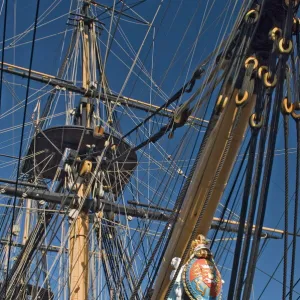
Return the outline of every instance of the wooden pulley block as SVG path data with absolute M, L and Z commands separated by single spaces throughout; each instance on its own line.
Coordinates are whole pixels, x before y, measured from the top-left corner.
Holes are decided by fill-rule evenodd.
M 100 212 L 95 213 L 96 217 L 100 219 L 102 219 L 104 215 L 103 211 L 98 211 Z
M 268 72 L 268 67 L 266 66 L 261 66 L 260 68 L 259 66 L 258 72 L 258 74 L 257 72 L 259 78 L 262 79 L 263 79 L 264 74 Z
M 262 115 L 260 119 L 258 122 L 257 117 L 255 113 L 251 115 L 249 121 L 250 126 L 254 129 L 258 129 L 262 127 L 263 123 L 263 119 Z
M 236 106 L 241 106 L 245 104 L 249 97 L 249 95 L 248 91 L 245 91 L 243 95 L 242 96 L 238 93 L 237 93 L 235 98 Z
M 295 7 L 299 4 L 300 0 L 285 0 L 286 7 L 287 5 L 288 7 L 291 1 L 293 2 L 293 7 Z
M 183 126 L 187 121 L 190 115 L 191 111 L 190 111 L 188 106 L 184 106 L 177 108 L 174 113 L 174 123 L 176 123 L 178 125 Z
M 79 175 L 82 176 L 87 174 L 91 172 L 92 170 L 92 162 L 88 160 L 84 160 L 86 161 L 82 161 L 84 162 L 82 163 Z
M 259 15 L 258 11 L 257 11 L 253 9 L 249 11 L 248 11 L 245 16 L 245 21 L 248 23 L 253 22 L 251 23 L 256 23 L 258 21 Z
M 263 78 L 263 82 L 265 86 L 266 87 L 268 88 L 275 87 L 277 83 L 277 78 L 275 74 L 274 77 L 272 81 L 270 81 L 271 77 L 269 72 L 268 72 L 264 74 Z
M 291 52 L 293 48 L 293 44 L 292 40 L 284 41 L 283 37 L 279 42 L 278 46 L 279 48 L 280 53 L 287 54 L 291 53 Z
M 220 114 L 224 109 L 227 104 L 228 100 L 228 98 L 226 95 L 225 97 L 222 95 L 221 94 L 218 98 L 216 105 L 216 114 Z
M 93 135 L 95 137 L 102 137 L 104 134 L 104 128 L 101 126 L 97 126 L 94 128 Z
M 280 28 L 276 27 L 274 27 L 269 33 L 269 38 L 274 41 L 275 41 L 281 37 L 282 35 L 282 30 Z
M 292 113 L 294 109 L 294 106 L 291 102 L 290 104 L 287 97 L 285 97 L 282 102 L 281 106 L 281 110 L 283 114 L 287 114 L 287 115 Z
M 245 61 L 245 68 L 251 67 L 249 66 L 252 64 L 253 64 L 253 68 L 254 70 L 258 68 L 259 63 L 256 57 L 250 56 L 252 57 L 248 57 Z
M 296 17 L 294 17 L 293 20 L 292 33 L 295 34 L 299 31 L 300 19 Z

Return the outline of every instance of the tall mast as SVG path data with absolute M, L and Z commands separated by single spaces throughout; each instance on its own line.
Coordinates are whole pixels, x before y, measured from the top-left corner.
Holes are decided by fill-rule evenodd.
M 69 267 L 70 289 L 70 299 L 75 300 L 88 300 L 88 275 L 89 271 L 88 266 L 88 250 L 89 242 L 88 238 L 89 226 L 88 210 L 84 207 L 78 212 L 78 216 L 74 218 L 74 221 L 71 220 L 71 227 L 69 239 Z M 90 76 L 90 31 L 94 29 L 93 24 L 90 20 L 88 15 L 89 3 L 85 2 L 82 9 L 83 20 L 80 20 L 79 25 L 83 30 L 82 72 L 82 86 L 85 90 L 89 90 Z M 80 102 L 81 120 L 80 125 L 89 128 L 91 127 L 91 106 L 90 99 L 83 97 Z M 77 195 L 79 199 L 79 203 L 83 200 L 88 191 L 88 187 L 87 183 L 79 179 L 79 182 L 75 185 L 75 189 L 77 189 Z M 80 170 L 81 175 L 91 171 L 92 165 L 90 161 L 85 161 Z
M 84 300 L 88 299 L 88 247 L 89 243 L 88 236 L 89 223 L 87 211 L 83 209 L 71 224 L 71 230 L 69 238 L 69 244 L 70 246 L 69 251 L 70 287 L 70 299 L 75 300 Z M 77 194 L 80 199 L 84 199 L 84 192 L 86 189 L 86 185 L 82 184 L 78 190 Z

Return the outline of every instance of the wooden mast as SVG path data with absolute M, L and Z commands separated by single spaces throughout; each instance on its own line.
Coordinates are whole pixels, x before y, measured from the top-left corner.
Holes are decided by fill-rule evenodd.
M 69 257 L 70 279 L 70 300 L 88 300 L 88 241 L 89 221 L 87 212 L 83 209 L 71 225 L 71 230 L 69 240 Z M 79 189 L 77 194 L 81 200 L 84 196 L 85 184 L 82 184 Z
M 190 185 L 183 201 L 183 205 L 171 236 L 169 245 L 163 259 L 154 287 L 153 300 L 164 299 L 167 293 L 170 283 L 170 275 L 172 270 L 171 261 L 174 257 L 182 257 L 204 204 L 205 199 L 216 172 L 227 142 L 234 121 L 236 110 L 235 96 L 237 92 L 235 92 L 211 133 L 202 155 L 198 162 Z M 218 180 L 201 221 L 198 234 L 207 235 L 216 210 L 227 183 L 235 161 L 238 151 L 243 140 L 245 132 L 247 128 L 249 119 L 255 103 L 255 96 L 253 96 L 242 110 L 227 157 L 219 175 Z
M 87 211 L 83 208 L 72 223 L 69 239 L 69 261 L 70 283 L 70 300 L 88 300 L 88 275 L 89 271 L 88 266 L 88 250 L 89 242 L 88 238 L 89 226 L 89 220 Z M 90 78 L 90 69 L 89 38 L 88 25 L 83 22 L 85 21 L 80 21 L 84 29 L 83 32 L 83 42 L 82 65 L 82 80 L 84 89 L 88 90 Z M 78 190 L 77 193 L 79 199 L 83 199 L 87 193 L 87 183 L 83 182 L 77 185 Z M 86 126 L 90 128 L 90 104 L 89 101 L 86 105 L 86 118 L 81 118 L 86 121 Z M 88 4 L 86 3 L 83 7 L 83 13 L 87 15 Z M 87 166 L 83 165 L 82 169 L 79 171 L 81 175 L 87 171 L 83 169 Z

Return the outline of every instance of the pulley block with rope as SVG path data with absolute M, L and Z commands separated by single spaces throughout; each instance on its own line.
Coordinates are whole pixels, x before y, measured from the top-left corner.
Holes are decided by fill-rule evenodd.
M 255 72 L 257 69 L 259 65 L 259 63 L 256 57 L 252 56 L 246 59 L 244 64 L 245 70 L 245 74 L 244 74 L 241 87 L 235 97 L 235 102 L 237 107 L 245 106 L 247 102 L 253 93 L 254 85 L 254 80 L 253 82 Z
M 95 126 L 94 129 L 93 136 L 96 137 L 102 137 L 104 134 L 104 128 L 101 126 Z
M 263 82 L 265 87 L 268 88 L 274 88 L 276 86 L 277 82 L 277 77 L 275 74 L 272 79 L 272 75 L 268 72 L 265 72 L 267 73 L 264 73 L 263 78 Z
M 171 131 L 168 137 L 171 138 L 172 138 L 175 130 L 185 125 L 189 118 L 191 114 L 191 111 L 188 106 L 182 105 L 182 106 L 176 109 L 173 116 L 171 128 Z
M 80 168 L 79 175 L 81 176 L 85 176 L 91 173 L 92 171 L 92 162 L 89 160 L 85 160 L 81 163 Z

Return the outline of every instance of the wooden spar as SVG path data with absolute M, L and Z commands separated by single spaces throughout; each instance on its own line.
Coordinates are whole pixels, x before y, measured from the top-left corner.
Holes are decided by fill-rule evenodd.
M 77 216 L 71 226 L 71 230 L 69 239 L 70 251 L 69 255 L 70 263 L 70 300 L 88 300 L 88 275 L 89 271 L 88 266 L 88 249 L 89 243 L 88 239 L 89 223 L 88 212 L 82 209 Z M 90 81 L 89 52 L 89 41 L 88 30 L 86 27 L 83 34 L 82 72 L 83 88 L 87 90 Z M 79 188 L 77 194 L 80 199 L 84 199 L 86 193 L 87 185 L 86 183 L 82 183 Z M 86 126 L 90 128 L 90 119 L 88 106 L 87 105 L 86 115 Z M 85 28 L 86 25 L 82 24 Z
M 31 74 L 30 78 L 33 80 L 51 85 L 55 87 L 64 88 L 69 91 L 76 93 L 86 94 L 87 90 L 79 88 L 75 86 L 70 82 L 52 75 L 32 70 L 31 69 Z M 118 102 L 118 104 L 135 108 L 143 110 L 149 112 L 155 112 L 155 110 L 159 108 L 159 106 L 152 104 L 139 100 L 128 97 L 122 96 L 117 96 L 109 93 L 105 95 L 100 95 L 100 99 L 104 101 L 108 101 L 114 103 Z M 29 78 L 29 69 L 19 66 L 3 62 L 3 67 L 2 71 L 18 76 Z M 174 110 L 165 108 L 157 114 L 168 117 L 172 117 L 174 113 Z M 198 122 L 203 123 L 207 126 L 208 121 L 194 116 L 190 116 L 188 122 L 191 123 Z M 24 71 L 22 73 L 17 71 Z
M 266 227 L 262 227 L 262 230 L 265 231 L 271 232 L 273 233 L 284 234 L 285 232 L 286 231 L 274 228 Z M 226 224 L 226 223 L 234 225 L 239 225 L 239 223 L 240 222 L 231 220 L 223 219 L 222 223 L 220 224 Z M 220 222 L 221 219 L 214 216 L 213 221 Z M 286 233 L 289 235 L 294 235 L 294 233 L 288 232 Z M 254 224 L 253 226 L 253 230 L 254 230 L 256 226 Z M 295 235 L 298 237 L 300 237 L 300 234 Z M 247 223 L 245 223 L 245 226 L 247 226 Z
M 232 127 L 236 109 L 235 97 L 238 91 L 235 91 L 232 98 L 229 101 L 225 109 L 217 122 L 216 126 L 213 128 L 204 150 L 198 162 L 189 187 L 185 196 L 181 210 L 170 239 L 170 242 L 163 258 L 154 287 L 153 300 L 164 299 L 168 290 L 170 283 L 170 275 L 172 270 L 171 261 L 174 257 L 182 257 L 201 211 L 208 191 L 217 169 Z M 201 220 L 198 234 L 207 235 L 216 210 L 227 183 L 248 125 L 249 118 L 251 114 L 256 100 L 256 96 L 252 96 L 248 101 L 247 105 L 242 109 L 238 124 L 235 130 L 233 139 L 231 143 L 229 151 L 213 192 Z
M 11 64 L 3 62 L 3 66 L 7 67 L 7 70 L 11 70 L 15 69 L 27 72 L 29 72 L 29 69 L 19 66 L 18 66 Z M 56 79 L 56 77 L 52 75 L 47 74 L 33 70 L 31 70 L 32 75 L 33 74 L 38 75 L 44 78 L 55 79 Z

